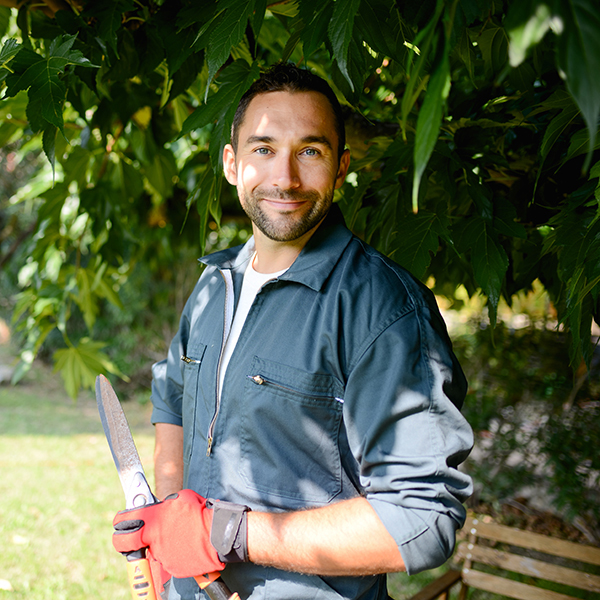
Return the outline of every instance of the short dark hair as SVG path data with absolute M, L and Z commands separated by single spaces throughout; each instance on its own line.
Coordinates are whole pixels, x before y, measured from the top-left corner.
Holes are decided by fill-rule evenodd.
M 345 148 L 345 124 L 340 104 L 335 94 L 327 82 L 319 76 L 306 69 L 300 68 L 290 63 L 277 63 L 261 74 L 260 78 L 254 82 L 241 98 L 234 116 L 231 134 L 231 141 L 233 149 L 237 153 L 239 138 L 239 130 L 243 122 L 246 111 L 252 99 L 261 94 L 283 91 L 292 93 L 303 92 L 317 92 L 323 94 L 329 102 L 334 114 L 336 132 L 338 136 L 338 162 Z

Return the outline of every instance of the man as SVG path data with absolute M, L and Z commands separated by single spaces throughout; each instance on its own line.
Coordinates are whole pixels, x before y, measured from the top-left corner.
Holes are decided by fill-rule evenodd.
M 331 199 L 344 180 L 350 163 L 338 101 L 326 82 L 307 71 L 278 64 L 255 82 L 240 103 L 223 159 L 226 179 L 236 187 L 241 205 L 252 221 L 254 237 L 246 245 L 202 258 L 207 266 L 187 304 L 167 359 L 153 367 L 153 421 L 156 425 L 156 491 L 160 498 L 176 493 L 158 505 L 117 515 L 115 545 L 122 552 L 148 545 L 151 553 L 173 575 L 184 578 L 219 569 L 225 582 L 243 598 L 318 598 L 387 599 L 385 573 L 406 570 L 411 573 L 441 565 L 453 551 L 455 532 L 465 519 L 462 504 L 472 489 L 470 479 L 456 468 L 470 450 L 473 434 L 459 412 L 467 386 L 431 293 L 404 270 L 349 233 Z M 174 579 L 169 598 L 201 598 L 194 580 Z

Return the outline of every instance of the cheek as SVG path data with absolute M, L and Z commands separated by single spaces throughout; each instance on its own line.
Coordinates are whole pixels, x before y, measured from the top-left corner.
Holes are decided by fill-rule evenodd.
M 258 169 L 254 165 L 250 164 L 243 164 L 240 162 L 238 170 L 239 177 L 238 181 L 238 185 L 242 185 L 244 188 L 251 189 L 258 184 L 260 178 Z

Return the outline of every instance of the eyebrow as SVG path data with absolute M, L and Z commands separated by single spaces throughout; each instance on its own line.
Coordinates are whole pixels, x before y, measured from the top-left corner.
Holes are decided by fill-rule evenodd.
M 326 136 L 322 136 L 311 135 L 303 137 L 300 141 L 305 144 L 321 144 L 327 147 L 331 150 L 333 149 L 331 143 Z M 277 140 L 271 136 L 261 136 L 253 135 L 246 139 L 246 144 L 249 145 L 260 143 L 270 144 L 275 142 Z

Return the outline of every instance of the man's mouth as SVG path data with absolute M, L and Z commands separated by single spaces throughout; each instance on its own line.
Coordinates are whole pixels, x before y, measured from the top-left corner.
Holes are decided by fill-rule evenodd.
M 305 200 L 288 200 L 268 198 L 262 198 L 262 200 L 272 207 L 278 210 L 283 211 L 292 211 L 297 209 L 301 207 L 305 202 Z

